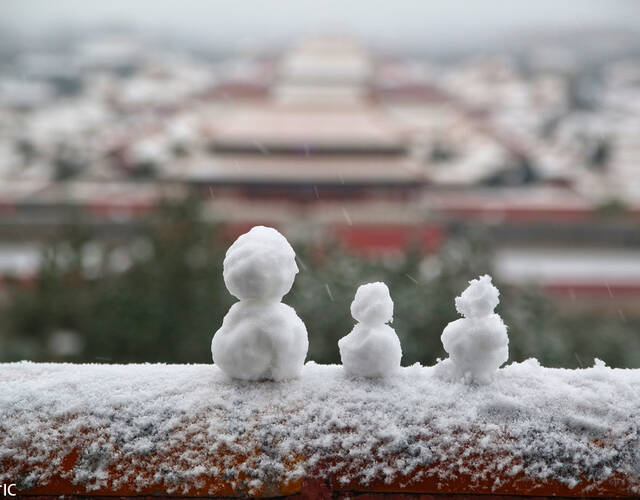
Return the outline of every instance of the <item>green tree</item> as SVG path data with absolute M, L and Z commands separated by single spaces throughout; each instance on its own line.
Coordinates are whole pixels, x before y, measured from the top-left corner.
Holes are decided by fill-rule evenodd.
M 202 222 L 196 200 L 166 205 L 143 223 L 133 239 L 101 244 L 78 222 L 70 224 L 44 251 L 42 266 L 32 286 L 14 286 L 2 308 L 2 355 L 5 360 L 19 359 L 118 362 L 211 362 L 210 341 L 235 299 L 227 292 L 222 279 L 222 262 L 230 241 L 221 227 Z M 453 299 L 466 287 L 468 280 L 485 273 L 492 274 L 490 243 L 479 234 L 462 231 L 457 237 L 450 239 L 438 253 L 426 257 L 412 248 L 403 257 L 370 259 L 348 253 L 335 244 L 307 246 L 295 242 L 300 271 L 293 288 L 283 301 L 293 306 L 307 326 L 310 342 L 309 359 L 321 363 L 339 363 L 337 341 L 354 326 L 349 307 L 358 285 L 378 280 L 388 283 L 395 306 L 393 325 L 402 341 L 404 366 L 413 363 L 431 364 L 445 355 L 439 337 L 447 323 L 458 318 Z M 570 314 L 561 312 L 549 298 L 534 288 L 510 286 L 496 281 L 502 295 L 498 311 L 509 328 L 511 360 L 519 361 L 536 356 L 545 365 L 573 367 L 590 364 L 595 356 L 614 366 L 640 367 L 640 325 L 637 319 L 624 319 L 593 313 Z M 54 341 L 61 331 L 78 339 L 78 349 L 56 350 Z

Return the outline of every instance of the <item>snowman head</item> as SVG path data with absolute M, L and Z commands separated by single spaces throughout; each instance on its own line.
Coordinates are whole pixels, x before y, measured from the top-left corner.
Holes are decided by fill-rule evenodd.
M 299 270 L 295 260 L 295 252 L 285 237 L 272 227 L 257 226 L 241 236 L 228 248 L 223 264 L 223 275 L 226 286 L 231 294 L 241 300 L 255 299 L 280 301 L 285 294 L 289 292 Z
M 492 283 L 492 278 L 488 275 L 484 275 L 476 279 L 470 281 L 468 286 L 459 297 L 455 299 L 456 310 L 462 315 L 469 318 L 474 318 L 485 317 L 493 313 L 495 308 L 499 302 L 499 291 Z
M 389 290 L 386 284 L 381 282 L 376 282 L 360 286 L 356 292 L 355 297 L 351 305 L 351 313 L 354 319 L 362 323 L 369 325 L 380 325 L 392 321 L 394 304 L 390 296 Z

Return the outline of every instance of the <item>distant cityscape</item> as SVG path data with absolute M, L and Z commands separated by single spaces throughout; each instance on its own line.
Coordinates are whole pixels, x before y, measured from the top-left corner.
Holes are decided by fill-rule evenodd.
M 332 237 L 362 255 L 397 255 L 416 243 L 428 255 L 468 224 L 481 224 L 494 245 L 496 271 L 502 280 L 518 284 L 536 282 L 569 304 L 578 297 L 585 306 L 629 303 L 632 311 L 640 300 L 640 57 L 614 57 L 586 65 L 570 49 L 555 44 L 516 57 L 507 52 L 442 60 L 377 53 L 352 39 L 333 36 L 305 39 L 283 51 L 215 57 L 196 51 L 160 45 L 128 33 L 82 36 L 58 48 L 31 46 L 2 55 L 0 71 L 0 275 L 29 279 L 39 267 L 41 246 L 49 235 L 76 211 L 103 239 L 119 238 L 163 200 L 197 195 L 203 203 L 203 216 L 237 234 L 256 224 L 274 225 L 294 240 L 317 241 Z

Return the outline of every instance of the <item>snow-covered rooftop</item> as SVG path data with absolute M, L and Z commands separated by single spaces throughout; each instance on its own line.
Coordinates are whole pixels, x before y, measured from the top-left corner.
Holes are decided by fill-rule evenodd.
M 342 158 L 314 156 L 305 156 L 301 147 L 301 155 L 292 158 L 280 155 L 264 155 L 237 154 L 213 158 L 199 155 L 195 155 L 186 162 L 182 169 L 174 171 L 175 179 L 187 179 L 194 182 L 226 183 L 243 182 L 266 183 L 270 182 L 315 183 L 363 183 L 367 184 L 384 183 L 420 182 L 422 179 L 420 166 L 411 160 L 404 158 L 388 158 L 372 155 L 366 155 L 360 158 Z
M 17 484 L 22 492 L 58 494 L 64 493 L 226 495 L 277 495 L 299 491 L 306 479 L 324 480 L 335 490 L 607 496 L 640 494 L 640 370 L 610 369 L 597 360 L 593 368 L 577 370 L 550 369 L 530 360 L 501 368 L 493 382 L 479 387 L 445 380 L 441 364 L 434 367 L 410 366 L 385 379 L 349 379 L 341 366 L 306 363 L 300 379 L 281 382 L 242 382 L 229 380 L 215 365 L 89 365 L 18 363 L 0 364 L 0 482 Z
M 272 146 L 294 145 L 298 147 L 306 145 L 313 150 L 315 146 L 330 146 L 334 147 L 363 146 L 373 149 L 387 147 L 401 147 L 403 143 L 399 128 L 394 121 L 390 120 L 374 106 L 368 105 L 334 106 L 327 108 L 315 106 L 259 105 L 254 104 L 238 109 L 211 122 L 215 131 L 213 139 L 216 145 L 225 146 L 254 145 L 258 143 L 268 149 Z

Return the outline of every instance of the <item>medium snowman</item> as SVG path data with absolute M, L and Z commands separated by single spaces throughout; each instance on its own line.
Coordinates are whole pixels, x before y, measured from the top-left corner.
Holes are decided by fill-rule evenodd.
M 443 331 L 441 338 L 445 350 L 450 356 L 449 360 L 444 360 L 443 365 L 448 367 L 453 378 L 469 383 L 488 383 L 493 379 L 499 367 L 508 360 L 508 338 L 506 326 L 499 315 L 493 311 L 499 302 L 499 291 L 492 283 L 492 278 L 488 275 L 483 275 L 477 279 L 471 280 L 468 287 L 455 301 L 457 311 L 464 317 L 448 324 Z
M 293 308 L 281 302 L 283 296 L 290 291 L 298 270 L 293 249 L 284 236 L 271 227 L 256 226 L 238 238 L 228 249 L 223 264 L 223 275 L 225 284 L 230 293 L 239 299 L 230 309 L 212 340 L 212 355 L 214 363 L 229 377 L 246 380 L 280 380 L 298 377 L 303 367 L 308 348 L 308 339 L 306 327 Z
M 352 376 L 373 377 L 381 377 L 391 375 L 398 371 L 402 355 L 400 341 L 394 330 L 387 323 L 392 321 L 394 305 L 389 293 L 388 287 L 382 282 L 364 284 L 358 288 L 351 306 L 351 314 L 358 322 L 350 333 L 338 341 L 342 363 L 346 372 Z

